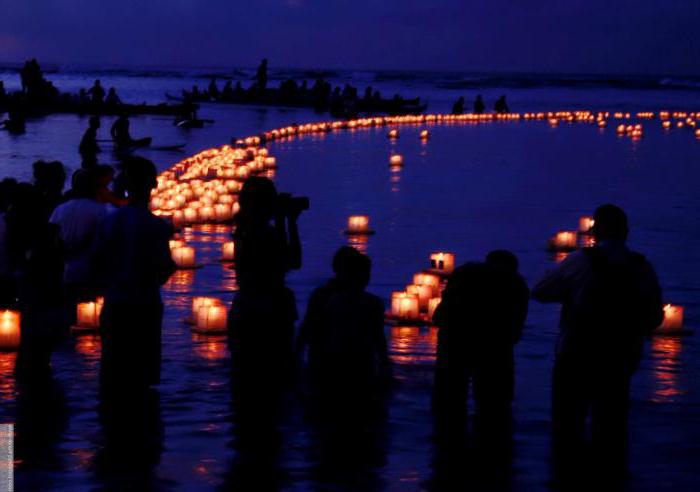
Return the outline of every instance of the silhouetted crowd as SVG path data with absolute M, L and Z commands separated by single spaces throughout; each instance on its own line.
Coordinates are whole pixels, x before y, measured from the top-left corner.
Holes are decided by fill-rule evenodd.
M 593 230 L 597 246 L 574 252 L 529 291 L 514 254 L 496 249 L 482 261 L 465 263 L 451 274 L 433 318 L 439 332 L 432 407 L 438 437 L 468 432 L 467 403 L 470 386 L 475 404 L 473 431 L 490 448 L 506 447 L 511 434 L 511 404 L 516 390 L 514 352 L 526 321 L 529 299 L 563 304 L 552 383 L 553 446 L 558 480 L 576 479 L 589 458 L 611 474 L 624 466 L 630 381 L 639 363 L 645 338 L 663 321 L 660 287 L 650 263 L 625 245 L 628 229 L 626 213 L 612 204 L 596 209 Z M 0 303 L 22 313 L 22 336 L 16 367 L 18 382 L 48 377 L 52 350 L 68 333 L 78 302 L 105 296 L 100 323 L 102 342 L 101 375 L 101 414 L 103 418 L 139 417 L 139 402 L 147 401 L 160 380 L 162 309 L 160 288 L 175 270 L 168 243 L 174 232 L 171 225 L 149 212 L 150 194 L 157 185 L 155 165 L 145 159 L 129 156 L 122 161 L 117 176 L 108 165 L 75 171 L 69 191 L 63 192 L 66 170 L 60 162 L 35 162 L 33 183 L 19 183 L 9 178 L 0 182 Z M 269 178 L 250 177 L 241 190 L 233 237 L 238 288 L 230 312 L 228 327 L 235 415 L 242 433 L 239 437 L 255 446 L 284 409 L 283 398 L 295 380 L 303 382 L 315 412 L 331 434 L 339 432 L 348 439 L 354 431 L 381 421 L 387 396 L 394 383 L 384 330 L 383 300 L 366 291 L 371 275 L 371 259 L 350 246 L 339 249 L 332 260 L 333 278 L 313 291 L 297 334 L 294 327 L 298 317 L 294 293 L 286 286 L 286 273 L 301 268 L 302 248 L 296 221 L 308 204 L 278 193 Z M 590 434 L 585 428 L 590 416 Z

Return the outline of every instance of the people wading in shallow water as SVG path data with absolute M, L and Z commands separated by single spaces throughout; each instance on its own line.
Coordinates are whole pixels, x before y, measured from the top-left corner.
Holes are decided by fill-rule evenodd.
M 101 125 L 100 118 L 97 116 L 92 116 L 89 121 L 89 126 L 82 138 L 79 147 L 79 152 L 82 158 L 82 168 L 89 168 L 97 165 L 97 155 L 101 150 L 97 142 L 97 132 Z
M 627 421 L 631 378 L 641 359 L 644 339 L 663 321 L 661 290 L 652 266 L 641 254 L 631 251 L 626 245 L 628 230 L 627 215 L 615 205 L 604 205 L 595 210 L 593 231 L 597 246 L 573 253 L 533 288 L 532 297 L 540 302 L 562 303 L 562 308 L 552 385 L 553 450 L 557 472 L 562 480 L 577 481 L 589 466 L 583 461 L 584 455 L 587 415 L 591 416 L 591 435 L 594 447 L 595 469 L 621 478 L 626 457 Z

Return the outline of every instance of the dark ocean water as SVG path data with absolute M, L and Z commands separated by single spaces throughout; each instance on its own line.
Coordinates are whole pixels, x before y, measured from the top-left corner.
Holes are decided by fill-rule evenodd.
M 329 275 L 332 252 L 347 241 L 341 232 L 348 214 L 368 213 L 377 232 L 366 245 L 374 267 L 370 290 L 385 298 L 411 281 L 412 274 L 426 267 L 428 254 L 436 250 L 454 251 L 459 262 L 480 258 L 492 248 L 509 248 L 519 256 L 523 273 L 531 284 L 554 263 L 543 247 L 547 237 L 556 230 L 576 228 L 578 218 L 604 202 L 618 202 L 631 215 L 631 245 L 646 255 L 658 270 L 666 300 L 686 306 L 686 323 L 691 329 L 700 326 L 700 197 L 698 193 L 700 144 L 688 130 L 663 131 L 657 120 L 645 123 L 645 136 L 639 141 L 617 137 L 613 129 L 580 124 L 551 127 L 545 122 L 519 122 L 431 127 L 432 138 L 425 144 L 417 137 L 420 127 L 402 129 L 401 138 L 392 144 L 379 129 L 306 137 L 268 145 L 281 166 L 275 179 L 279 189 L 310 197 L 312 207 L 300 220 L 305 266 L 288 278 L 302 313 L 310 291 Z M 375 458 L 369 466 L 357 456 L 346 457 L 342 466 L 320 475 L 319 444 L 296 399 L 289 402 L 279 445 L 269 450 L 270 470 L 282 490 L 425 490 L 449 477 L 456 489 L 489 490 L 544 490 L 548 481 L 549 381 L 558 313 L 557 307 L 533 304 L 517 355 L 514 456 L 500 472 L 486 480 L 467 455 L 445 460 L 433 439 L 429 402 L 436 335 L 431 328 L 387 327 L 398 385 L 391 397 L 383 439 L 367 443 L 362 452 Z M 229 302 L 236 283 L 232 272 L 217 261 L 220 243 L 227 239 L 226 228 L 200 228 L 188 233 L 205 268 L 175 274 L 164 288 L 163 379 L 154 415 L 163 430 L 144 473 L 123 472 L 137 486 L 169 490 L 214 490 L 233 485 L 245 469 L 232 422 L 225 340 L 195 336 L 182 321 L 195 294 L 214 294 Z M 99 339 L 81 336 L 64 344 L 54 357 L 55 391 L 36 414 L 26 411 L 11 374 L 14 356 L 0 353 L 0 422 L 18 423 L 18 449 L 25 453 L 17 470 L 18 490 L 88 490 L 125 487 L 99 473 L 96 465 L 108 445 L 97 414 Z M 632 389 L 630 490 L 695 490 L 700 477 L 700 388 L 696 380 L 700 364 L 697 336 L 652 339 Z M 215 126 L 183 132 L 161 117 L 134 118 L 131 132 L 136 136 L 151 135 L 160 143 L 186 142 L 185 153 L 144 152 L 163 168 L 196 151 L 281 125 L 325 118 L 310 111 L 247 107 L 204 105 L 200 115 L 216 119 Z M 700 108 L 700 94 L 690 88 L 628 87 L 591 83 L 572 87 L 557 85 L 479 87 L 487 97 L 506 91 L 515 110 L 580 107 L 641 109 Z M 12 138 L 0 132 L 0 167 L 4 174 L 27 178 L 32 160 L 54 157 L 75 168 L 78 142 L 87 121 L 76 116 L 60 115 L 29 122 L 27 135 Z M 87 86 L 97 75 L 135 100 L 161 97 L 209 74 L 60 72 L 50 74 L 60 88 Z M 447 110 L 455 94 L 474 94 L 466 88 L 440 89 L 450 77 L 434 82 L 372 74 L 364 81 L 437 101 L 433 110 Z M 400 173 L 390 173 L 386 158 L 394 150 L 404 155 L 405 166 Z M 152 436 L 135 436 L 135 445 L 143 451 Z

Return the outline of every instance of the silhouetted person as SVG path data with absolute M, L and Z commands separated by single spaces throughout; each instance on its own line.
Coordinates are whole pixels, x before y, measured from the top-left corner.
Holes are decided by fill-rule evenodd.
M 228 100 L 229 100 L 233 97 L 234 91 L 233 93 L 232 82 L 231 80 L 227 80 L 225 83 L 221 94 L 223 99 Z
M 518 260 L 512 253 L 505 251 L 493 251 L 488 255 L 485 263 L 468 263 L 456 269 L 449 279 L 440 304 L 434 313 L 434 322 L 439 328 L 437 363 L 435 378 L 434 405 L 438 419 L 449 425 L 449 419 L 459 423 L 466 415 L 465 407 L 470 382 L 473 386 L 477 418 L 483 430 L 488 433 L 500 430 L 506 431 L 510 418 L 510 409 L 514 388 L 514 371 L 513 348 L 520 338 L 528 307 L 529 293 L 526 283 L 518 273 Z
M 261 378 L 268 376 L 275 382 L 288 376 L 287 371 L 292 367 L 294 324 L 297 316 L 293 292 L 286 287 L 285 276 L 291 270 L 299 269 L 301 265 L 301 245 L 296 222 L 302 209 L 293 207 L 278 194 L 271 180 L 261 177 L 251 177 L 245 182 L 239 196 L 240 211 L 236 218 L 235 245 L 235 267 L 239 289 L 235 297 L 229 320 L 229 336 L 234 368 L 243 368 L 257 372 Z
M 151 137 L 146 137 L 138 139 L 131 138 L 130 129 L 130 123 L 128 115 L 123 112 L 114 122 L 110 130 L 110 134 L 117 150 L 123 149 L 127 149 L 131 147 L 142 147 L 150 145 L 151 141 Z
M 256 74 L 256 79 L 257 87 L 261 94 L 264 93 L 267 87 L 268 77 L 268 63 L 267 59 L 263 59 L 257 69 Z
M 509 113 L 510 111 L 506 101 L 506 96 L 502 95 L 496 102 L 494 105 L 494 109 L 496 113 L 502 114 L 505 113 Z
M 216 82 L 216 78 L 212 78 L 210 81 L 208 88 L 209 97 L 212 99 L 218 99 L 220 95 L 220 91 L 219 90 Z
M 380 387 L 384 376 L 389 375 L 389 361 L 384 330 L 384 306 L 379 298 L 365 291 L 370 278 L 371 262 L 367 256 L 345 246 L 336 253 L 333 263 L 335 278 L 315 291 L 310 300 L 303 326 L 300 331 L 300 348 L 307 342 L 309 350 L 309 361 L 312 378 L 324 396 L 349 401 L 351 405 L 365 406 L 366 402 L 360 401 L 375 396 Z
M 141 389 L 160 382 L 161 330 L 163 307 L 160 295 L 160 286 L 166 282 L 175 269 L 168 243 L 173 231 L 167 223 L 151 214 L 149 207 L 151 190 L 157 186 L 157 172 L 152 162 L 142 158 L 130 157 L 122 163 L 121 180 L 128 195 L 129 203 L 107 217 L 101 225 L 96 247 L 95 264 L 96 272 L 104 287 L 104 305 L 101 316 L 102 358 L 101 376 L 103 385 L 128 391 Z
M 57 207 L 50 218 L 50 223 L 57 225 L 64 256 L 64 273 L 63 277 L 66 312 L 70 322 L 74 321 L 77 302 L 93 300 L 95 295 L 91 270 L 94 251 L 100 224 L 108 214 L 105 206 L 97 202 L 98 186 L 98 175 L 96 169 L 75 171 L 73 178 L 72 198 Z
M 95 105 L 101 105 L 104 101 L 105 95 L 105 91 L 101 84 L 100 80 L 95 80 L 94 84 L 87 92 L 91 99 L 91 102 Z
M 121 101 L 114 87 L 113 87 L 109 89 L 105 102 L 106 105 L 115 106 L 120 105 Z
M 7 96 L 6 90 L 4 85 L 4 81 L 0 80 L 0 105 L 2 105 L 5 103 Z
M 460 97 L 453 105 L 452 110 L 452 114 L 458 115 L 464 113 L 465 100 L 464 97 Z
M 51 354 L 55 346 L 64 336 L 67 326 L 63 317 L 61 293 L 63 270 L 63 260 L 57 228 L 47 220 L 59 198 L 63 182 L 59 172 L 63 172 L 62 164 L 38 162 L 34 164 L 36 185 L 21 184 L 17 186 L 12 203 L 6 212 L 7 238 L 7 251 L 13 275 L 17 283 L 17 307 L 22 315 L 22 336 L 16 363 L 16 374 L 19 379 L 43 379 L 49 373 Z
M 6 130 L 10 133 L 18 135 L 24 133 L 26 129 L 26 120 L 24 114 L 18 108 L 13 108 L 8 111 L 8 119 L 0 122 L 0 126 Z
M 578 462 L 584 443 L 586 417 L 591 416 L 591 434 L 599 462 L 619 472 L 624 464 L 630 382 L 642 355 L 643 341 L 663 320 L 661 291 L 653 268 L 643 256 L 627 248 L 628 224 L 626 213 L 614 205 L 603 205 L 595 211 L 593 232 L 597 246 L 574 252 L 554 270 L 547 274 L 533 289 L 533 298 L 542 302 L 562 303 L 562 308 L 552 387 L 552 415 L 554 454 L 558 472 L 566 475 L 575 470 L 574 481 L 586 466 Z
M 481 95 L 478 95 L 474 102 L 474 107 L 473 109 L 475 114 L 483 114 L 485 110 L 485 105 L 484 103 Z
M 16 285 L 10 260 L 8 231 L 6 218 L 6 214 L 9 208 L 13 204 L 17 191 L 18 185 L 17 181 L 11 178 L 5 178 L 0 183 L 0 309 L 6 309 L 11 307 L 15 304 L 16 294 Z
M 97 132 L 101 125 L 100 118 L 97 116 L 92 116 L 89 121 L 89 127 L 85 132 L 80 142 L 79 149 L 82 159 L 82 166 L 85 168 L 92 167 L 97 165 L 97 155 L 101 150 L 97 141 Z

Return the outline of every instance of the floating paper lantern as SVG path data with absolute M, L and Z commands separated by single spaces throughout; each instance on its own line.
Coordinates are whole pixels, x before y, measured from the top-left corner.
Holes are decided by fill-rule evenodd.
M 200 221 L 205 222 L 210 222 L 214 220 L 216 216 L 214 208 L 211 206 L 202 206 L 198 211 Z M 208 197 L 202 197 L 205 198 L 211 199 Z
M 169 246 L 171 250 L 182 247 L 186 246 L 186 244 L 184 240 L 176 239 L 172 239 L 174 240 L 169 240 Z
M 374 231 L 371 230 L 369 226 L 369 216 L 365 215 L 353 215 L 348 218 L 348 224 L 345 233 L 349 235 L 365 235 L 372 234 Z
M 21 336 L 21 315 L 18 311 L 8 310 L 0 311 L 0 351 L 13 351 L 19 348 Z
M 195 319 L 201 307 L 214 306 L 224 306 L 221 300 L 217 298 L 211 297 L 201 296 L 197 296 L 192 299 L 192 315 L 193 319 Z
M 429 300 L 428 307 L 428 316 L 430 320 L 433 320 L 435 311 L 442 301 L 442 297 L 434 297 Z
M 183 219 L 185 223 L 194 223 L 198 221 L 198 217 L 199 217 L 198 211 L 194 208 L 186 208 L 183 212 Z
M 548 242 L 548 249 L 555 251 L 569 251 L 577 249 L 578 244 L 578 240 L 577 233 L 573 231 L 560 231 L 550 238 Z
M 660 326 L 658 327 L 657 332 L 662 333 L 677 333 L 683 331 L 684 325 L 684 308 L 681 306 L 668 304 L 664 306 L 664 318 Z
M 451 253 L 438 252 L 430 255 L 431 271 L 441 274 L 450 274 L 454 271 L 455 261 L 455 256 Z
M 593 217 L 589 216 L 584 216 L 579 219 L 579 232 L 585 234 L 591 233 L 590 232 L 594 224 L 594 220 Z
M 413 276 L 413 284 L 420 285 L 426 285 L 430 286 L 434 295 L 438 295 L 440 291 L 441 279 L 438 275 L 430 273 L 418 273 Z
M 404 292 L 395 292 L 392 294 L 391 315 L 396 318 L 402 320 L 415 320 L 419 318 L 419 300 L 417 295 Z
M 202 306 L 198 308 L 196 318 L 196 331 L 202 333 L 219 333 L 227 331 L 227 313 L 226 308 L 222 305 L 210 305 L 208 306 Z
M 232 210 L 232 206 L 228 204 L 217 204 L 214 208 L 215 212 L 215 216 L 217 221 L 226 221 L 232 219 L 233 215 Z
M 269 169 L 271 168 L 275 168 L 276 166 L 276 158 L 274 157 L 269 156 L 264 159 L 264 166 Z
M 399 154 L 394 154 L 390 156 L 390 164 L 392 167 L 396 167 L 404 165 L 403 164 L 403 157 Z
M 195 268 L 195 248 L 188 246 L 180 246 L 182 247 L 173 248 L 171 252 L 173 260 L 178 268 L 182 269 Z
M 388 138 L 392 139 L 396 139 L 399 138 L 399 131 L 396 129 L 392 129 L 387 133 Z
M 94 301 L 78 303 L 77 308 L 77 316 L 76 327 L 86 329 L 97 329 L 100 325 L 100 317 L 104 302 L 104 298 L 100 297 Z
M 426 140 L 430 138 L 430 132 L 427 130 L 422 130 L 420 133 L 420 139 L 422 140 Z
M 229 241 L 222 244 L 222 258 L 221 256 L 222 261 L 228 261 L 226 262 L 234 261 L 235 244 L 233 241 Z
M 429 285 L 422 285 L 412 284 L 407 286 L 406 291 L 409 294 L 413 294 L 418 297 L 419 305 L 419 309 L 424 311 L 428 309 L 428 304 L 433 295 L 433 288 Z

